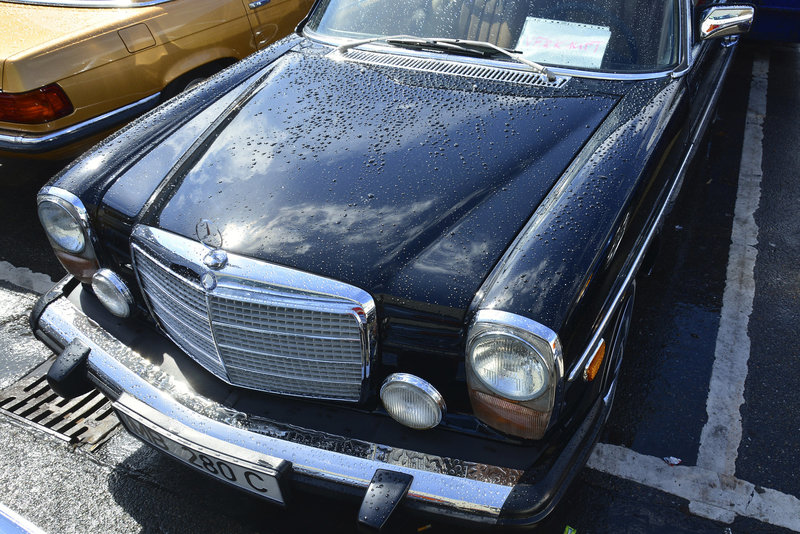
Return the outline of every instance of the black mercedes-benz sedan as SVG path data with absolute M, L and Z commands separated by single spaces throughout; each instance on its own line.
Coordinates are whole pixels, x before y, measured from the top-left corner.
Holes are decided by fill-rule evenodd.
M 590 454 L 613 400 L 639 272 L 653 260 L 650 250 L 710 120 L 739 34 L 748 30 L 754 10 L 746 5 L 696 5 L 687 0 L 319 0 L 297 32 L 153 111 L 82 156 L 45 186 L 38 195 L 39 217 L 68 276 L 40 300 L 31 317 L 33 331 L 58 355 L 48 374 L 51 385 L 65 397 L 96 388 L 108 396 L 125 427 L 144 442 L 222 481 L 291 507 L 290 488 L 340 494 L 362 502 L 358 520 L 363 528 L 380 528 L 394 511 L 413 511 L 454 522 L 524 528 L 535 525 L 549 513 Z

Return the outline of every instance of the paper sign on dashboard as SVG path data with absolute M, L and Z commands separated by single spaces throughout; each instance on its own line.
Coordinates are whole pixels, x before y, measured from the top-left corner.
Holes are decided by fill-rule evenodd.
M 605 51 L 611 35 L 610 28 L 606 27 L 586 24 L 528 17 L 525 22 L 521 35 L 516 47 L 523 52 L 523 57 L 533 61 L 555 65 L 588 68 L 600 68 Z

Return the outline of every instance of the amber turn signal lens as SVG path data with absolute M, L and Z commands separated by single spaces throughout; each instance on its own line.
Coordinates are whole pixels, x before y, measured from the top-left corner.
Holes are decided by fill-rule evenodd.
M 93 275 L 98 271 L 99 267 L 96 259 L 87 259 L 64 252 L 56 249 L 54 252 L 57 258 L 65 269 L 71 274 L 84 283 L 91 283 Z
M 603 362 L 606 350 L 606 345 L 604 340 L 601 340 L 601 343 L 584 371 L 584 378 L 587 382 L 591 382 L 596 376 Z
M 486 424 L 502 432 L 527 439 L 541 439 L 544 435 L 550 419 L 551 413 L 534 410 L 512 401 L 478 391 L 470 390 L 469 395 L 475 415 Z
M 6 93 L 0 92 L 0 121 L 27 124 L 42 124 L 68 115 L 74 111 L 73 105 L 61 87 L 56 84 L 22 93 Z

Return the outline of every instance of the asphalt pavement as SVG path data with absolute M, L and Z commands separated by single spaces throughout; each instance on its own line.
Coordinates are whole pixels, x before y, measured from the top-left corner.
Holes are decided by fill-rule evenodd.
M 800 443 L 800 331 L 800 153 L 800 45 L 746 43 L 741 48 L 725 86 L 716 117 L 657 243 L 660 252 L 653 272 L 637 281 L 636 307 L 613 411 L 595 454 L 541 530 L 561 534 L 569 525 L 579 533 L 765 533 L 800 532 L 800 470 L 795 459 Z M 151 450 L 120 430 L 96 450 L 74 446 L 0 414 L 0 500 L 49 532 L 353 532 L 356 505 L 297 493 L 289 510 L 281 510 L 213 481 Z M 39 292 L 63 272 L 50 251 L 35 214 L 35 191 L 66 163 L 0 159 L 0 179 L 6 184 L 0 205 L 0 337 L 0 390 L 9 387 L 50 355 L 28 332 L 27 314 Z M 397 532 L 449 532 L 446 527 L 403 515 L 392 525 Z

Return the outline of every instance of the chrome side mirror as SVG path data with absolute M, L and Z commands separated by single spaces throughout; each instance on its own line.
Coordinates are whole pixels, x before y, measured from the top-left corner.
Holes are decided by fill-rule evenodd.
M 745 5 L 720 5 L 713 6 L 703 12 L 702 18 L 700 24 L 700 36 L 702 40 L 705 40 L 728 36 L 739 35 L 749 32 L 753 22 L 755 10 L 754 7 Z

